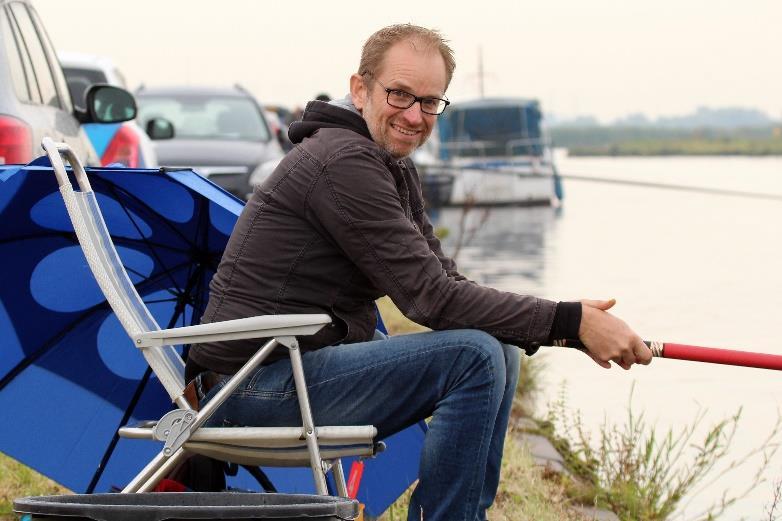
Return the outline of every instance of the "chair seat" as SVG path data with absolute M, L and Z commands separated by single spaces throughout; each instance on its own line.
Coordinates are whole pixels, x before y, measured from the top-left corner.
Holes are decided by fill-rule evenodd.
M 236 427 L 214 428 L 202 427 L 193 433 L 189 440 L 183 446 L 185 450 L 222 460 L 247 465 L 301 466 L 309 464 L 310 458 L 302 427 Z M 378 446 L 373 442 L 378 430 L 372 426 L 324 426 L 315 428 L 322 459 L 332 459 L 350 456 L 371 456 L 378 452 Z M 153 432 L 156 422 L 148 421 L 137 425 L 123 427 L 118 431 L 121 437 L 133 439 L 154 439 Z

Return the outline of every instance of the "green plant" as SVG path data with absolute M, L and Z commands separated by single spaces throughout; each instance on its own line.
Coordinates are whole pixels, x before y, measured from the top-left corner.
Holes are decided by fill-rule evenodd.
M 550 405 L 546 421 L 542 424 L 577 479 L 568 484 L 568 493 L 577 501 L 613 510 L 622 520 L 645 521 L 663 520 L 680 513 L 683 499 L 694 497 L 755 456 L 760 456 L 761 463 L 753 479 L 746 488 L 737 492 L 726 490 L 705 511 L 697 513 L 692 519 L 713 520 L 764 480 L 762 476 L 778 446 L 773 440 L 780 431 L 779 419 L 769 435 L 758 447 L 743 455 L 730 459 L 729 450 L 738 426 L 742 410 L 710 427 L 700 442 L 695 440 L 705 417 L 705 411 L 699 411 L 691 423 L 676 431 L 670 428 L 662 432 L 647 421 L 643 413 L 637 415 L 628 404 L 625 423 L 619 425 L 609 424 L 607 419 L 599 429 L 595 441 L 584 425 L 579 413 L 569 415 L 562 392 L 558 401 Z
M 772 488 L 772 499 L 771 504 L 766 506 L 766 512 L 768 515 L 768 521 L 777 521 L 779 518 L 779 512 L 777 511 L 782 501 L 782 478 L 779 478 L 774 481 Z

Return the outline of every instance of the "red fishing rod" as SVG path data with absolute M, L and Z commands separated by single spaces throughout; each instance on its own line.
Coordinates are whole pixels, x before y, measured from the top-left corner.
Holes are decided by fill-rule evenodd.
M 716 348 L 689 345 L 656 341 L 643 341 L 651 350 L 654 357 L 701 362 L 777 370 L 782 370 L 782 355 L 777 355 L 762 353 Z M 576 348 L 582 350 L 586 350 L 586 346 L 578 340 L 558 340 L 553 342 L 555 346 Z

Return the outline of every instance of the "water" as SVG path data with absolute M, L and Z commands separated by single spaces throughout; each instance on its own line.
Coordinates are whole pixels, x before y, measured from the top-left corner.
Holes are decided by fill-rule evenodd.
M 501 289 L 561 300 L 615 297 L 618 302 L 613 310 L 645 339 L 782 354 L 777 328 L 782 307 L 782 276 L 779 272 L 779 259 L 782 255 L 782 201 L 763 200 L 574 181 L 566 181 L 564 208 L 502 208 L 489 211 L 475 210 L 467 215 L 466 228 L 478 228 L 469 244 L 462 247 L 457 259 L 461 271 L 477 281 Z M 569 407 L 580 410 L 586 425 L 594 431 L 604 421 L 623 424 L 632 386 L 634 408 L 662 430 L 687 426 L 699 411 L 707 410 L 702 430 L 744 408 L 730 456 L 739 458 L 762 443 L 782 409 L 782 376 L 781 372 L 660 359 L 626 372 L 617 367 L 605 371 L 580 352 L 549 348 L 544 352 L 547 368 L 539 410 L 544 413 L 547 400 L 555 399 L 564 381 Z M 587 175 L 782 195 L 782 158 L 560 158 L 559 167 L 563 174 Z M 728 511 L 721 519 L 769 519 L 765 509 L 771 501 L 773 480 L 782 479 L 782 455 L 778 455 L 763 476 L 769 481 L 758 486 Z M 719 498 L 726 488 L 736 493 L 748 485 L 760 462 L 751 458 L 745 466 L 709 486 L 688 503 L 679 519 L 691 519 Z M 462 211 L 448 208 L 435 221 L 452 232 L 444 242 L 446 252 L 453 252 Z

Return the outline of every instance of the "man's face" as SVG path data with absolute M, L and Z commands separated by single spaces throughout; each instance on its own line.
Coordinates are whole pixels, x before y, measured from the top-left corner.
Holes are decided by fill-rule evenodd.
M 372 74 L 363 76 L 355 75 L 351 78 L 351 91 L 354 104 L 362 113 L 374 141 L 395 157 L 399 159 L 408 156 L 428 139 L 436 120 L 437 116 L 424 113 L 418 101 L 407 109 L 401 109 L 390 106 L 387 102 L 387 93 L 383 85 L 387 88 L 403 90 L 419 97 L 432 97 L 443 98 L 446 85 L 445 61 L 436 49 L 417 50 L 411 41 L 402 41 L 389 48 L 379 69 Z

